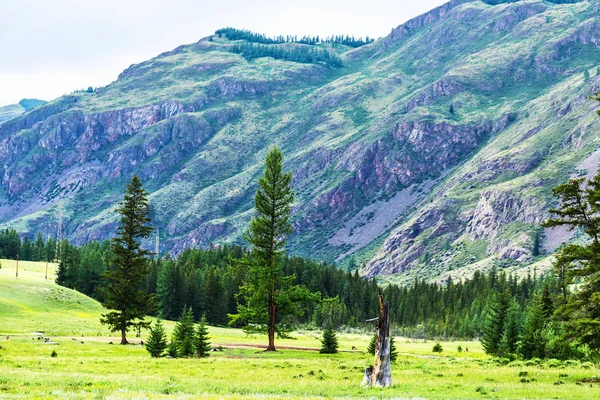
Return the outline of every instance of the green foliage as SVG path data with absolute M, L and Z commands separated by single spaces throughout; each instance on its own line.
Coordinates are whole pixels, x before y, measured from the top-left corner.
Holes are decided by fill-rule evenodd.
M 338 346 L 339 346 L 337 337 L 333 328 L 330 324 L 323 332 L 323 337 L 321 342 L 322 344 L 320 351 L 321 354 L 334 354 L 338 352 Z
M 113 255 L 104 274 L 105 284 L 102 291 L 104 298 L 103 305 L 108 309 L 116 310 L 102 315 L 101 322 L 108 325 L 113 332 L 121 331 L 121 344 L 127 344 L 126 333 L 129 328 L 147 328 L 150 323 L 144 320 L 145 315 L 154 310 L 154 297 L 141 288 L 142 282 L 149 272 L 148 257 L 151 253 L 147 250 L 141 248 L 140 240 L 148 237 L 154 229 L 147 224 L 151 221 L 149 216 L 150 210 L 146 193 L 139 178 L 135 174 L 129 183 L 123 201 L 117 211 L 120 216 L 120 223 L 117 229 L 117 236 L 112 239 L 111 248 Z
M 173 340 L 175 343 L 177 350 L 177 357 L 192 357 L 195 353 L 195 335 L 196 335 L 192 310 L 188 308 L 185 310 L 177 323 L 173 333 Z
M 508 311 L 510 304 L 510 294 L 507 288 L 502 293 L 495 296 L 490 308 L 487 320 L 481 340 L 483 347 L 487 354 L 496 355 L 500 355 L 500 344 L 505 330 Z
M 290 222 L 290 207 L 294 199 L 294 193 L 291 187 L 291 173 L 283 173 L 283 153 L 276 146 L 267 153 L 264 174 L 259 180 L 255 200 L 255 214 L 251 219 L 246 239 L 252 246 L 251 254 L 240 262 L 239 267 L 247 269 L 244 283 L 240 288 L 238 300 L 237 314 L 230 315 L 231 324 L 244 324 L 247 332 L 267 332 L 269 339 L 268 351 L 275 351 L 274 334 L 284 337 L 291 328 L 292 321 L 290 317 L 303 315 L 304 311 L 302 304 L 316 300 L 316 295 L 311 294 L 304 286 L 292 284 L 295 277 L 283 275 L 280 260 L 285 248 L 286 236 L 293 231 Z
M 54 358 L 58 356 L 58 354 L 54 349 L 51 354 L 51 357 Z
M 150 353 L 151 357 L 162 357 L 164 353 L 168 346 L 167 341 L 166 333 L 160 319 L 157 319 L 154 325 L 150 329 L 148 338 L 145 344 L 146 350 Z
M 585 183 L 585 178 L 572 179 L 552 190 L 560 202 L 560 207 L 549 211 L 554 215 L 543 224 L 547 227 L 566 226 L 570 229 L 581 229 L 590 239 L 586 244 L 572 244 L 562 247 L 556 257 L 554 268 L 562 296 L 557 314 L 566 324 L 567 329 L 583 344 L 587 345 L 594 352 L 600 352 L 600 273 L 600 172 L 594 178 Z M 542 326 L 543 320 L 554 308 L 551 297 L 545 295 L 537 301 L 528 321 L 531 326 L 530 330 Z M 544 337 L 534 336 L 526 330 L 527 341 L 524 340 L 524 352 L 539 355 L 542 351 Z M 581 282 L 574 294 L 569 292 L 570 285 Z M 600 101 L 600 95 L 593 98 Z
M 336 55 L 326 50 L 322 50 L 314 48 L 301 46 L 296 47 L 290 50 L 274 45 L 255 45 L 251 43 L 234 44 L 231 48 L 231 52 L 242 55 L 246 60 L 250 61 L 258 58 L 267 57 L 288 61 L 310 64 L 319 64 L 333 68 L 338 68 L 343 66 L 340 58 Z
M 204 315 L 203 315 L 197 327 L 194 339 L 194 345 L 197 357 L 208 357 L 212 348 L 208 336 L 208 330 L 206 324 L 206 319 Z
M 436 342 L 432 349 L 432 352 L 437 353 L 441 353 L 443 352 L 443 348 L 440 342 Z
M 322 38 L 318 36 L 304 36 L 300 38 L 291 35 L 283 36 L 278 36 L 274 38 L 267 37 L 266 35 L 252 32 L 248 30 L 242 30 L 229 27 L 219 29 L 214 33 L 220 36 L 223 35 L 229 40 L 244 40 L 249 42 L 265 44 L 301 43 L 299 44 L 316 45 L 322 43 L 338 44 L 356 48 L 373 42 L 375 40 L 368 37 L 364 39 L 346 35 L 339 35 Z

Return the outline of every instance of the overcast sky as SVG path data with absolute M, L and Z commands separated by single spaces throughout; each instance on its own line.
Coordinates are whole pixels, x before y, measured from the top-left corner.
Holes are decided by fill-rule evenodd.
M 283 34 L 316 35 L 348 34 L 358 36 L 382 37 L 388 34 L 392 28 L 447 1 L 445 0 L 301 0 L 121 0 L 20 0 L 1 2 L 0 10 L 0 106 L 15 103 L 24 98 L 38 98 L 50 100 L 79 88 L 103 86 L 115 80 L 119 73 L 133 63 L 138 63 L 183 44 L 195 42 L 222 27 L 231 26 L 273 35 Z

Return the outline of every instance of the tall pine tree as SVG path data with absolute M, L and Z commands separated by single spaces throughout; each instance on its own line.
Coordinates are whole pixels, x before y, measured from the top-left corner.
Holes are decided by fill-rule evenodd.
M 494 300 L 490 307 L 488 317 L 481 340 L 483 348 L 487 354 L 495 355 L 499 354 L 501 340 L 504 333 L 507 316 L 510 303 L 510 294 L 507 288 L 501 293 L 496 295 Z
M 245 258 L 242 263 L 247 269 L 246 278 L 238 297 L 238 313 L 230 316 L 230 324 L 244 324 L 247 332 L 268 333 L 268 345 L 266 351 L 275 351 L 275 334 L 284 335 L 291 327 L 277 318 L 286 315 L 290 316 L 302 314 L 303 310 L 298 304 L 303 301 L 311 301 L 315 299 L 305 287 L 291 285 L 294 276 L 283 276 L 280 260 L 285 249 L 286 237 L 292 230 L 290 222 L 290 208 L 294 198 L 294 193 L 291 187 L 291 173 L 283 173 L 283 153 L 276 146 L 267 153 L 264 174 L 259 180 L 255 200 L 255 211 L 245 238 L 253 246 L 250 256 Z
M 151 324 L 144 320 L 145 315 L 155 309 L 154 297 L 146 293 L 141 286 L 143 280 L 149 271 L 148 258 L 151 252 L 141 248 L 140 240 L 148 237 L 154 229 L 148 225 L 151 220 L 149 216 L 150 210 L 147 198 L 147 193 L 143 188 L 140 180 L 135 174 L 127 187 L 126 194 L 117 211 L 120 215 L 120 223 L 117 229 L 117 236 L 111 240 L 111 249 L 114 256 L 110 261 L 104 274 L 105 282 L 102 292 L 104 299 L 103 305 L 108 309 L 115 310 L 102 315 L 101 323 L 107 324 L 112 332 L 121 331 L 121 344 L 127 344 L 126 333 L 130 328 L 142 329 L 147 327 Z

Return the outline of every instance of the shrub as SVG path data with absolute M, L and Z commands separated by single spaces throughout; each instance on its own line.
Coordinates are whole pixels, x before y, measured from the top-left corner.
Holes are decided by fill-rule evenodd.
M 53 350 L 51 354 L 51 358 L 52 356 L 53 358 L 58 356 L 57 352 L 54 350 Z
M 437 353 L 441 353 L 443 352 L 443 348 L 441 344 L 438 342 L 436 342 L 432 349 L 432 352 Z
M 513 361 L 508 364 L 509 367 L 523 367 L 524 365 L 525 364 L 521 361 Z
M 521 371 L 518 376 L 520 377 L 524 377 L 528 375 L 528 372 L 526 371 Z
M 594 364 L 591 362 L 585 362 L 581 364 L 581 368 L 587 369 L 591 369 L 594 368 Z
M 545 362 L 545 366 L 549 368 L 557 368 L 561 366 L 562 366 L 562 362 L 556 359 L 550 359 Z
M 578 360 L 566 360 L 565 362 L 564 360 L 564 365 L 568 367 L 579 367 L 581 364 L 582 363 Z
M 458 345 L 457 350 L 458 352 L 462 352 L 463 350 L 462 346 L 460 345 Z

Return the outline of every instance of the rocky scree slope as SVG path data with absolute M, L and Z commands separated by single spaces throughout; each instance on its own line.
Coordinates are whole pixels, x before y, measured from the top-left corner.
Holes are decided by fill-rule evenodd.
M 578 166 L 597 150 L 598 122 L 588 95 L 600 88 L 596 70 L 600 62 L 599 1 L 558 4 L 534 0 L 492 6 L 478 0 L 454 0 L 393 30 L 389 36 L 355 50 L 344 46 L 318 45 L 341 56 L 344 66 L 339 68 L 262 58 L 249 61 L 229 51 L 236 42 L 214 35 L 126 69 L 115 82 L 92 93 L 73 93 L 0 125 L 0 160 L 4 167 L 0 188 L 0 223 L 23 231 L 55 233 L 60 203 L 67 236 L 77 242 L 110 237 L 117 222 L 113 211 L 131 174 L 138 173 L 150 193 L 154 221 L 163 239 L 161 251 L 180 252 L 184 247 L 239 240 L 251 215 L 255 186 L 267 149 L 275 144 L 283 148 L 297 194 L 293 220 L 295 231 L 288 244 L 291 252 L 353 266 L 364 262 L 364 274 L 407 282 L 417 276 L 433 279 L 453 272 L 457 277 L 481 266 L 523 267 L 538 262 L 567 236 L 559 232 L 543 232 L 537 226 L 552 203 L 551 188 L 575 173 L 584 173 Z M 291 50 L 300 43 L 274 44 Z

